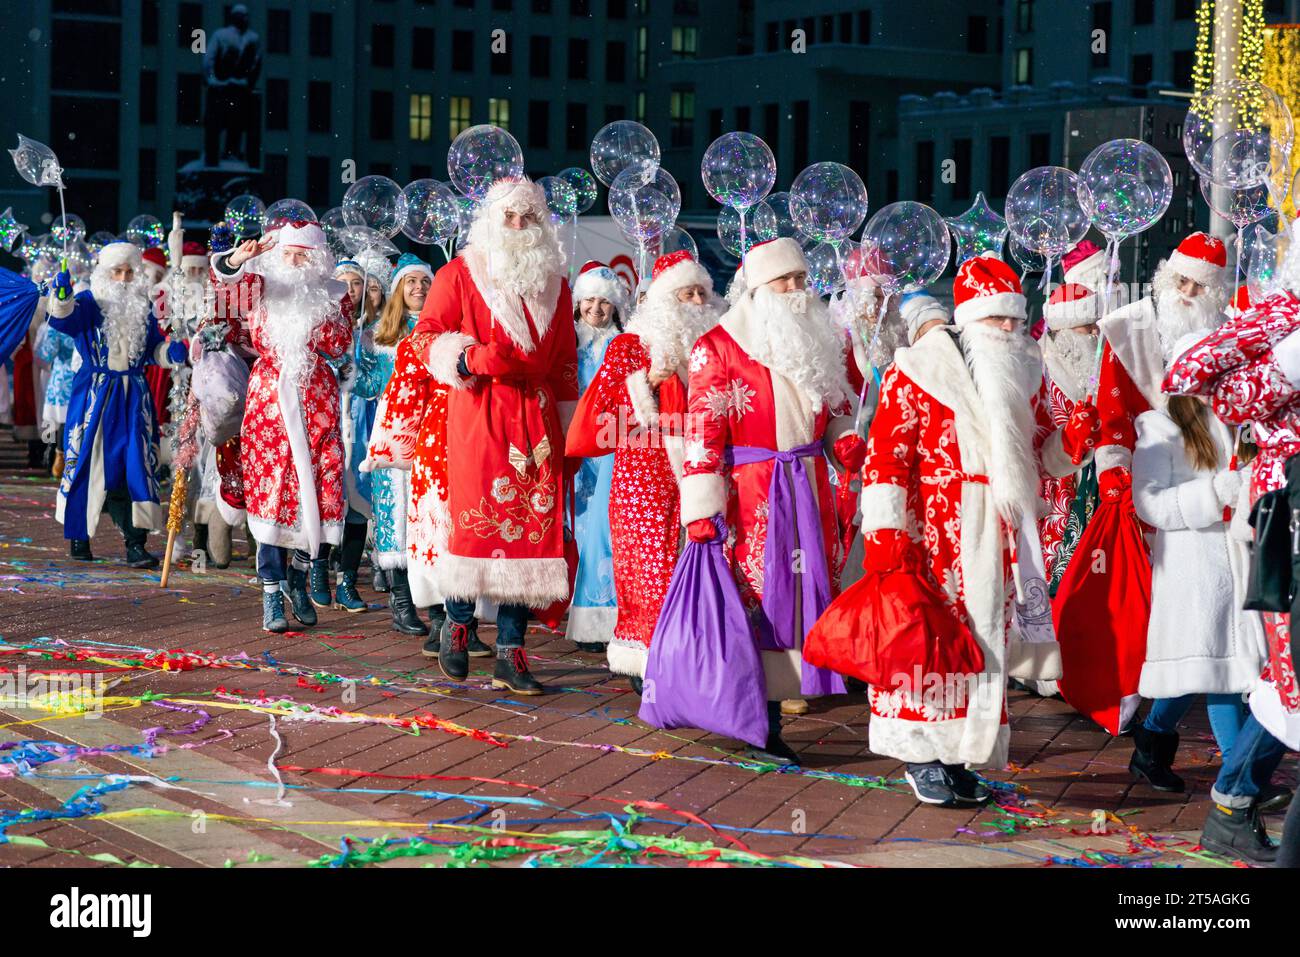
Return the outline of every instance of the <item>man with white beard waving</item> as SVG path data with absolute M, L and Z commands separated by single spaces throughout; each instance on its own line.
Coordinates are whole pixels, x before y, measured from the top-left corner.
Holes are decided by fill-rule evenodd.
M 213 258 L 213 270 L 223 282 L 238 283 L 246 274 L 252 277 L 248 318 L 252 343 L 259 356 L 251 372 L 241 436 L 241 461 L 249 529 L 258 542 L 258 573 L 263 585 L 263 629 L 278 634 L 289 629 L 284 613 L 281 582 L 287 582 L 293 614 L 302 625 L 316 625 L 317 617 L 307 590 L 307 572 L 322 543 L 340 544 L 344 523 L 343 458 L 337 378 L 324 360 L 342 357 L 351 345 L 351 304 L 346 285 L 331 278 L 332 267 L 323 230 L 314 222 L 293 222 L 257 241 L 250 241 Z M 291 564 L 287 549 L 295 549 Z
M 155 568 L 159 561 L 144 548 L 149 530 L 161 530 L 163 521 L 156 474 L 158 462 L 158 430 L 144 369 L 149 364 L 169 366 L 185 363 L 187 352 L 184 343 L 166 341 L 153 317 L 139 249 L 126 241 L 106 244 L 91 277 L 91 288 L 73 297 L 71 278 L 65 269 L 55 277 L 47 307 L 50 327 L 73 338 L 82 363 L 75 376 L 68 408 L 65 442 L 65 467 L 58 491 L 56 517 L 63 524 L 73 559 L 92 560 L 90 544 L 102 510 L 106 508 L 124 535 L 127 563 L 136 568 Z

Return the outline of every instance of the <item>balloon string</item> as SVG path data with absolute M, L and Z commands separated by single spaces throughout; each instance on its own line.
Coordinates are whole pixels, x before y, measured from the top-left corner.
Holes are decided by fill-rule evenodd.
M 740 239 L 741 265 L 742 277 L 746 285 L 748 285 L 747 268 L 747 231 L 745 214 L 746 210 L 744 208 L 736 207 L 740 222 Z
M 66 268 L 66 263 L 68 255 L 68 225 L 65 205 L 64 204 L 64 189 L 60 182 L 57 189 L 63 226 L 62 230 L 63 234 L 63 252 L 64 268 Z
M 1236 263 L 1235 270 L 1236 280 L 1231 295 L 1231 301 L 1236 308 L 1239 304 L 1237 301 L 1237 290 L 1242 285 L 1244 250 L 1244 226 L 1239 225 L 1237 230 L 1236 249 Z
M 1103 291 L 1103 317 L 1111 313 L 1116 278 L 1120 267 L 1119 250 L 1119 238 L 1107 238 L 1107 256 L 1108 264 L 1106 280 Z M 1105 343 L 1105 337 L 1099 333 L 1093 363 L 1093 368 L 1086 397 L 1087 402 L 1092 402 L 1095 398 L 1098 388 Z

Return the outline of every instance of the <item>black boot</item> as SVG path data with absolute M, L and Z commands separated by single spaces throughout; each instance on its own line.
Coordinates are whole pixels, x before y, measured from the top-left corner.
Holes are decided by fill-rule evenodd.
M 154 569 L 159 567 L 159 559 L 146 550 L 143 543 L 137 542 L 127 542 L 126 547 L 126 562 L 130 567 L 140 569 Z
M 447 617 L 445 606 L 440 604 L 433 606 L 430 610 L 431 625 L 428 636 L 422 647 L 422 654 L 426 657 L 437 657 L 441 643 L 441 636 Z
M 70 555 L 74 560 L 83 561 L 94 561 L 94 557 L 91 551 L 91 545 L 90 540 L 84 539 L 75 539 L 70 541 Z
M 983 805 L 992 800 L 992 791 L 982 782 L 978 776 L 963 764 L 945 764 L 944 768 L 948 773 L 951 789 L 960 804 Z
M 1278 849 L 1268 836 L 1257 807 L 1229 808 L 1216 803 L 1211 809 L 1204 825 L 1200 843 L 1203 848 L 1226 856 L 1259 864 L 1269 864 L 1275 861 Z
M 1140 723 L 1133 727 L 1134 751 L 1128 768 L 1134 776 L 1147 782 L 1155 789 L 1163 792 L 1180 793 L 1185 792 L 1185 784 L 1182 778 L 1173 772 L 1172 766 L 1180 738 L 1177 733 L 1153 732 Z
M 464 681 L 468 675 L 468 658 L 467 647 L 469 631 L 468 625 L 455 622 L 448 618 L 445 622 L 438 652 L 439 667 L 446 678 L 455 681 Z
M 301 624 L 309 627 L 316 625 L 318 620 L 315 608 L 310 599 L 307 589 L 307 571 L 298 568 L 291 563 L 287 573 L 291 607 L 293 615 Z
M 630 676 L 629 679 L 633 692 L 639 696 L 643 695 L 643 678 L 638 676 Z
M 391 584 L 389 603 L 392 615 L 392 629 L 401 633 L 423 637 L 429 634 L 428 628 L 418 616 L 412 601 L 406 568 L 395 568 L 388 572 Z
M 467 652 L 470 658 L 481 658 L 490 657 L 495 654 L 495 650 L 480 640 L 477 633 L 478 620 L 476 616 L 469 624 L 469 634 L 467 644 Z
M 388 573 L 377 565 L 373 567 L 372 588 L 376 593 L 388 593 L 390 589 L 390 582 Z
M 768 713 L 769 729 L 766 743 L 762 749 L 750 748 L 748 752 L 749 756 L 763 762 L 787 766 L 800 766 L 800 761 L 798 756 L 781 737 L 781 715 L 779 702 L 768 702 Z
M 496 663 L 492 683 L 493 689 L 505 689 L 522 696 L 534 696 L 544 694 L 544 690 L 528 670 L 527 657 L 523 647 L 502 647 L 498 645 Z
M 332 608 L 333 604 L 329 578 L 328 559 L 318 559 L 311 560 L 308 574 L 309 576 L 308 591 L 311 602 L 317 609 L 327 609 Z

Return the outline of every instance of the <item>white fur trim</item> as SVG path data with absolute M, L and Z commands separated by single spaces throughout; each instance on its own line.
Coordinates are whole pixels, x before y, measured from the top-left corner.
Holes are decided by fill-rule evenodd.
M 248 266 L 253 259 L 246 260 L 237 267 L 230 267 L 229 260 L 235 251 L 235 248 L 213 256 L 210 261 L 212 271 L 222 282 L 233 283 L 238 282 L 244 275 Z
M 937 760 L 947 764 L 968 764 L 962 752 L 962 740 L 966 723 L 964 719 L 932 721 L 911 721 L 872 714 L 868 727 L 870 751 L 910 763 L 924 763 Z M 971 763 L 972 767 L 1002 768 L 1006 765 L 1009 753 L 1009 725 L 1000 724 L 987 760 Z
M 991 317 L 1010 317 L 1021 320 L 1027 319 L 1026 299 L 1024 295 L 1012 292 L 1002 292 L 997 294 L 975 297 L 957 305 L 953 314 L 955 324 L 960 325 Z
M 1101 292 L 1106 278 L 1106 254 L 1103 248 L 1071 266 L 1064 274 L 1064 282 L 1068 284 L 1078 284 L 1090 289 L 1095 293 Z
M 63 319 L 71 315 L 76 306 L 75 296 L 70 296 L 64 300 L 57 299 L 52 292 L 46 299 L 46 313 L 50 318 Z
M 606 606 L 572 606 L 569 611 L 566 626 L 565 637 L 574 642 L 607 644 L 611 640 L 617 620 L 617 608 L 611 605 Z
M 678 290 L 693 285 L 702 285 L 711 297 L 713 290 L 711 275 L 695 260 L 684 260 L 665 270 L 654 278 L 647 294 L 647 299 L 664 300 L 673 298 Z
M 1164 359 L 1158 332 L 1158 320 L 1153 298 L 1147 297 L 1107 314 L 1099 323 L 1102 336 L 1125 372 L 1153 409 L 1163 411 L 1167 400 L 1161 389 L 1164 372 Z
M 550 276 L 544 288 L 536 294 L 526 297 L 498 292 L 492 283 L 490 268 L 484 253 L 471 246 L 461 254 L 472 282 L 490 311 L 494 322 L 499 325 L 522 352 L 532 354 L 539 344 L 533 341 L 524 309 L 527 309 L 539 337 L 545 338 L 550 327 L 564 282 L 559 274 Z
M 137 270 L 143 267 L 142 251 L 133 244 L 125 241 L 119 241 L 104 245 L 98 257 L 97 266 L 109 269 L 124 265 L 130 265 Z
M 685 463 L 685 441 L 683 437 L 675 435 L 660 433 L 660 440 L 674 477 L 680 487 L 684 473 Z
M 1100 446 L 1095 452 L 1094 459 L 1096 463 L 1098 474 L 1115 469 L 1131 470 L 1132 464 L 1132 451 L 1122 446 L 1113 444 Z
M 499 605 L 518 604 L 534 608 L 543 608 L 569 596 L 568 568 L 565 558 L 474 558 L 449 553 L 438 557 L 438 580 L 447 599 L 473 600 L 481 597 L 495 602 Z
M 444 603 L 444 599 L 438 583 L 435 569 L 410 556 L 408 560 L 408 583 L 411 591 L 413 603 L 417 608 L 427 608 Z
M 648 380 L 648 375 L 645 370 L 639 369 L 628 376 L 625 380 L 634 420 L 638 426 L 648 429 L 658 424 L 658 404 Z
M 208 257 L 200 255 L 181 256 L 180 263 L 182 269 L 195 268 L 202 268 L 206 270 L 209 264 Z
M 1070 457 L 1063 448 L 1064 430 L 1058 429 L 1050 435 L 1041 447 L 1041 460 L 1043 469 L 1051 478 L 1059 478 L 1074 474 L 1086 465 L 1091 459 L 1093 453 L 1088 452 L 1078 465 L 1074 464 Z
M 720 514 L 725 515 L 728 498 L 727 482 L 722 475 L 711 473 L 699 473 L 684 476 L 680 482 L 681 512 L 680 520 L 683 527 L 696 520 L 709 518 Z
M 1011 635 L 1008 640 L 1007 659 L 1007 673 L 1010 677 L 1026 681 L 1054 681 L 1062 678 L 1062 667 L 1059 643 L 1054 641 L 1043 641 L 1035 642 L 1025 641 L 1015 635 Z
M 1275 363 L 1292 387 L 1300 389 L 1300 332 L 1293 332 L 1272 347 L 1272 356 Z
M 1203 286 L 1214 287 L 1222 284 L 1225 270 L 1207 261 L 1191 257 L 1175 249 L 1168 258 L 1167 263 L 1178 275 L 1189 278 Z
M 753 290 L 771 281 L 794 272 L 807 271 L 809 267 L 802 250 L 797 241 L 789 237 L 783 237 L 751 248 L 745 257 L 744 266 L 748 289 Z
M 1300 712 L 1290 712 L 1282 701 L 1275 685 L 1272 682 L 1259 678 L 1248 698 L 1252 714 L 1267 731 L 1293 751 L 1300 750 Z
M 861 514 L 861 533 L 865 535 L 883 529 L 907 530 L 909 522 L 909 513 L 907 505 L 907 488 L 889 483 L 874 483 L 863 486 L 860 498 Z
M 479 344 L 472 336 L 456 332 L 448 332 L 439 335 L 431 342 L 423 358 L 426 367 L 433 378 L 439 382 L 455 389 L 465 389 L 472 380 L 463 379 L 458 370 L 460 356 L 468 346 Z
M 610 640 L 607 649 L 607 663 L 610 671 L 614 674 L 644 678 L 649 649 L 639 642 L 615 637 Z
M 401 551 L 393 552 L 373 552 L 372 557 L 374 562 L 382 569 L 387 570 L 404 569 L 408 567 L 408 558 L 404 547 Z
M 600 269 L 593 269 L 580 274 L 575 281 L 572 290 L 572 300 L 576 309 L 582 301 L 592 298 L 602 298 L 612 304 L 621 316 L 627 316 L 629 294 L 626 286 L 611 269 L 612 278 Z

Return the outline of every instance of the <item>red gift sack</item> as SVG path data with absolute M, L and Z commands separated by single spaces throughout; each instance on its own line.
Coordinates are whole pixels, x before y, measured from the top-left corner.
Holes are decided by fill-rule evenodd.
M 870 571 L 829 604 L 804 641 L 803 656 L 810 664 L 854 677 L 880 688 L 893 688 L 904 681 L 911 682 L 918 666 L 922 675 L 955 675 L 980 673 L 984 666 L 983 653 L 967 625 L 946 608 L 943 593 L 919 570 Z
M 1100 503 L 1081 537 L 1060 583 L 1053 605 L 1053 618 L 1063 663 L 1059 689 L 1066 702 L 1116 736 L 1137 707 L 1140 673 L 1145 660 L 1146 636 L 1151 604 L 1151 563 L 1129 490 L 1120 501 Z

